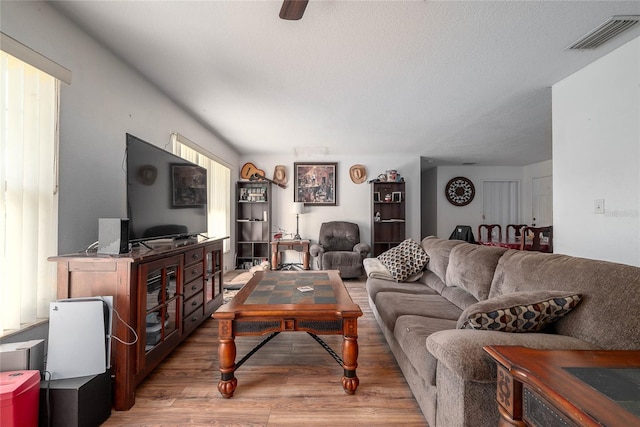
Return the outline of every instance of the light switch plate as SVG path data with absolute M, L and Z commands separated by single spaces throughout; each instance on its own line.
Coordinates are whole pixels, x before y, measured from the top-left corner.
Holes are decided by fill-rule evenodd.
M 604 214 L 604 199 L 595 199 L 594 204 L 594 213 L 597 214 Z

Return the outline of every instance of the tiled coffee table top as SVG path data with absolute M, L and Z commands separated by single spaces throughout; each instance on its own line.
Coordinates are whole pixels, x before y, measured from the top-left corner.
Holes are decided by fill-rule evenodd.
M 337 302 L 330 279 L 328 274 L 323 272 L 313 273 L 304 272 L 304 274 L 294 275 L 275 271 L 265 273 L 262 279 L 256 286 L 244 303 L 245 305 L 254 304 L 266 305 L 287 304 L 334 304 Z M 314 288 L 310 291 L 302 292 L 297 288 L 307 286 Z

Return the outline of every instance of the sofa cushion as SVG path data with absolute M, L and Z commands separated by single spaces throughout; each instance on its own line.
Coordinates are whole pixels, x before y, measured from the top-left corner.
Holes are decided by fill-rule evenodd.
M 363 266 L 365 270 L 367 277 L 377 278 L 385 280 L 395 280 L 394 278 L 385 265 L 377 258 L 365 258 L 363 261 Z M 421 271 L 408 277 L 403 281 L 407 282 L 414 282 L 418 280 L 422 277 L 423 272 Z
M 396 319 L 404 315 L 413 315 L 452 320 L 456 322 L 462 312 L 463 311 L 440 295 L 409 294 L 393 292 L 378 292 L 375 302 L 380 318 L 389 330 L 394 330 Z
M 464 310 L 468 307 L 478 302 L 478 301 L 475 297 L 465 290 L 456 286 L 447 286 L 441 291 L 441 295 L 462 310 Z
M 443 290 L 446 286 L 442 280 L 433 272 L 427 269 L 423 273 L 422 277 L 418 280 L 422 283 L 432 289 L 439 294 L 441 294 Z
M 377 257 L 380 261 L 388 270 L 396 281 L 402 281 L 422 271 L 428 259 L 427 255 L 420 245 L 411 239 L 406 239 L 398 245 L 384 252 Z
M 540 333 L 526 333 L 516 334 L 505 332 L 459 329 L 436 331 L 428 337 L 426 342 L 428 351 L 440 362 L 464 380 L 469 381 L 496 382 L 496 364 L 482 348 L 489 345 L 499 345 L 522 346 L 539 349 L 559 349 L 594 350 L 599 348 L 595 345 L 579 339 L 563 335 Z
M 477 329 L 510 332 L 536 332 L 570 312 L 580 302 L 580 295 L 571 292 L 553 291 L 527 291 L 525 292 L 516 292 L 507 294 L 477 303 L 464 310 L 457 323 L 457 328 Z
M 411 315 L 405 315 L 399 317 L 396 321 L 394 332 L 394 336 L 402 350 L 413 366 L 422 378 L 430 385 L 435 385 L 436 363 L 436 359 L 427 351 L 426 342 L 426 338 L 433 333 L 438 331 L 451 329 L 455 329 L 455 322 L 451 320 Z
M 640 268 L 611 262 L 587 259 L 557 254 L 550 254 L 526 251 L 508 251 L 500 258 L 493 280 L 490 297 L 518 291 L 539 290 L 556 290 L 580 293 L 583 299 L 571 314 L 560 319 L 551 326 L 554 332 L 579 338 L 593 343 L 605 349 L 640 350 L 640 316 L 636 315 L 640 302 Z
M 420 282 L 397 282 L 384 279 L 370 278 L 367 279 L 365 284 L 367 292 L 371 299 L 375 303 L 377 294 L 381 292 L 392 292 L 412 294 L 423 294 L 438 295 L 435 291 L 426 286 Z
M 471 294 L 479 301 L 487 299 L 489 294 L 492 281 L 498 261 L 507 249 L 505 248 L 468 244 L 455 246 L 451 251 L 449 257 L 449 263 L 446 272 L 446 282 L 447 286 L 457 286 L 467 291 Z
M 422 247 L 429 257 L 427 268 L 438 276 L 442 282 L 446 283 L 446 273 L 449 262 L 449 256 L 452 249 L 457 246 L 467 244 L 466 242 L 458 240 L 444 240 L 431 236 L 424 238 L 421 242 Z

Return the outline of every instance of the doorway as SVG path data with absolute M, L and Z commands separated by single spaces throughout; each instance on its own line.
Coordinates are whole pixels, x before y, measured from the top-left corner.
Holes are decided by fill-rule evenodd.
M 553 205 L 552 182 L 552 176 L 545 176 L 532 179 L 532 226 L 548 226 L 553 225 Z

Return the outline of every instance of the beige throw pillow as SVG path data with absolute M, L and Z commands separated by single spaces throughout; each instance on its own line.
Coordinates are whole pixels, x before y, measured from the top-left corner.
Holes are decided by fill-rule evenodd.
M 395 281 L 405 281 L 412 276 L 416 275 L 422 271 L 428 259 L 427 255 L 420 245 L 411 239 L 406 239 L 398 245 L 381 254 L 377 257 L 380 261 L 387 269 Z

